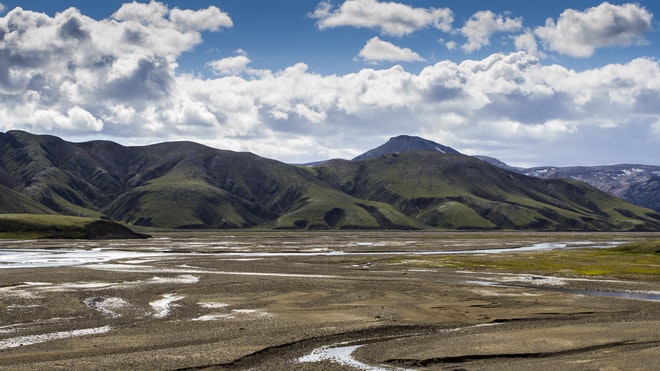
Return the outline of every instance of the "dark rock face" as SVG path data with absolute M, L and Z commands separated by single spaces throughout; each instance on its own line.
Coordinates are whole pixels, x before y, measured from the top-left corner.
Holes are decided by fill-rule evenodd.
M 87 225 L 85 229 L 85 239 L 101 240 L 104 239 L 146 239 L 151 237 L 148 235 L 135 232 L 129 228 L 118 223 L 102 220 L 97 220 Z
M 451 148 L 426 139 L 414 136 L 401 135 L 399 136 L 390 138 L 386 143 L 378 147 L 368 151 L 354 158 L 353 161 L 357 161 L 370 159 L 385 155 L 396 153 L 402 153 L 418 151 L 430 151 L 445 154 L 450 154 L 459 155 L 461 153 Z

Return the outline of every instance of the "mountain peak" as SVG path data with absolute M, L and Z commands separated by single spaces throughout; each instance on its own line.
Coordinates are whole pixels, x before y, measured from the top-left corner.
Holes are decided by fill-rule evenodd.
M 433 151 L 448 154 L 453 154 L 460 155 L 461 153 L 451 148 L 432 141 L 416 136 L 400 135 L 391 138 L 384 144 L 376 148 L 370 150 L 354 158 L 353 161 L 370 159 L 384 155 L 395 153 L 411 152 L 418 151 Z

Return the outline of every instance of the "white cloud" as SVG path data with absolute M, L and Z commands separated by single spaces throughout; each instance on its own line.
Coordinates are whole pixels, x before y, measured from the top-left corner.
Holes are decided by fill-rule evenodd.
M 197 11 L 176 9 L 170 11 L 169 17 L 172 22 L 185 30 L 194 31 L 200 31 L 204 30 L 211 31 L 216 31 L 222 27 L 232 27 L 233 23 L 230 17 L 215 6 L 210 6 L 209 8 Z
M 131 21 L 147 25 L 154 25 L 163 24 L 166 22 L 164 17 L 168 12 L 168 7 L 163 3 L 152 1 L 148 4 L 139 3 L 134 1 L 132 2 L 123 4 L 118 11 L 113 14 L 113 18 L 120 21 Z
M 321 2 L 310 16 L 318 20 L 318 29 L 323 29 L 344 26 L 349 26 L 379 29 L 383 35 L 400 36 L 409 34 L 420 29 L 432 26 L 445 32 L 450 32 L 454 14 L 447 8 L 440 9 L 432 8 L 415 8 L 404 4 L 392 2 L 380 2 L 376 0 L 353 0 L 344 2 L 336 11 L 329 2 Z
M 480 11 L 471 16 L 459 32 L 469 40 L 461 47 L 467 52 L 473 52 L 482 48 L 490 44 L 490 38 L 492 34 L 497 33 L 519 31 L 522 27 L 522 18 L 513 19 L 496 14 L 490 11 Z
M 55 130 L 85 132 L 100 132 L 103 128 L 103 121 L 96 118 L 81 107 L 76 106 L 67 110 L 66 115 L 54 110 L 40 109 L 35 111 L 31 116 L 29 121 L 31 128 L 39 130 Z
M 0 3 L 0 13 L 2 13 L 5 9 L 6 8 L 4 4 Z
M 158 128 L 154 121 L 163 119 L 165 109 L 152 110 L 156 107 L 179 107 L 191 114 L 174 115 L 170 117 L 193 117 L 190 107 L 195 105 L 172 102 L 177 78 L 175 71 L 180 54 L 202 41 L 199 31 L 232 24 L 221 16 L 212 22 L 205 21 L 206 17 L 222 15 L 216 7 L 194 12 L 171 11 L 163 4 L 153 1 L 147 4 L 126 3 L 109 19 L 98 21 L 82 15 L 76 8 L 70 8 L 52 17 L 45 14 L 15 8 L 0 18 L 0 32 L 3 36 L 0 46 L 0 100 L 5 107 L 3 113 L 10 120 L 5 125 L 12 128 L 21 123 L 34 127 L 73 130 L 78 126 L 83 131 L 101 131 L 121 135 L 129 130 L 126 120 L 142 124 L 146 118 L 154 122 L 143 127 Z M 196 122 L 211 121 L 203 111 L 198 111 Z M 184 24 L 191 20 L 200 22 L 193 30 Z
M 514 39 L 516 49 L 524 51 L 531 55 L 541 58 L 545 58 L 547 55 L 538 49 L 538 45 L 534 36 L 533 32 L 528 31 L 515 37 Z
M 363 47 L 359 53 L 359 57 L 368 62 L 377 62 L 382 61 L 399 62 L 397 61 L 409 62 L 424 61 L 424 59 L 417 53 L 408 48 L 401 48 L 389 42 L 381 40 L 377 37 L 373 37 L 372 39 L 368 40 L 364 47 Z
M 547 20 L 545 26 L 539 27 L 535 30 L 536 35 L 541 38 L 548 49 L 575 57 L 588 57 L 594 54 L 596 48 L 611 46 L 627 46 L 641 40 L 644 34 L 651 30 L 652 14 L 638 4 L 631 4 L 615 5 L 605 2 L 595 7 L 590 8 L 583 12 L 570 9 L 563 11 L 556 22 L 551 18 Z
M 342 75 L 323 75 L 313 72 L 302 62 L 277 71 L 250 69 L 250 58 L 240 50 L 233 56 L 208 63 L 219 75 L 210 78 L 176 72 L 177 58 L 202 40 L 199 33 L 173 21 L 170 10 L 152 2 L 148 4 L 128 3 L 109 20 L 93 20 L 72 9 L 53 16 L 14 9 L 0 19 L 0 31 L 5 36 L 0 44 L 0 130 L 19 129 L 47 132 L 79 140 L 105 138 L 131 145 L 178 139 L 194 140 L 220 148 L 247 151 L 286 161 L 300 162 L 331 157 L 351 157 L 399 133 L 421 135 L 456 148 L 488 154 L 510 147 L 530 156 L 559 155 L 554 147 L 568 143 L 581 149 L 599 145 L 593 141 L 629 130 L 640 138 L 658 141 L 660 116 L 660 61 L 643 58 L 579 72 L 557 65 L 544 65 L 534 54 L 533 34 L 516 40 L 517 46 L 530 52 L 496 53 L 485 58 L 457 63 L 445 59 L 414 74 L 399 66 L 384 69 L 368 68 Z M 374 38 L 371 49 L 364 47 L 365 60 L 381 60 L 390 53 L 390 58 L 417 58 L 413 52 Z M 605 163 L 626 154 L 626 146 L 605 150 L 600 158 Z M 571 152 L 566 151 L 566 158 L 556 160 L 572 162 Z M 538 158 L 528 157 L 523 160 L 543 164 Z
M 212 70 L 221 75 L 230 75 L 239 74 L 248 71 L 248 66 L 251 62 L 250 58 L 244 55 L 236 55 L 238 56 L 229 57 L 209 62 L 208 65 Z

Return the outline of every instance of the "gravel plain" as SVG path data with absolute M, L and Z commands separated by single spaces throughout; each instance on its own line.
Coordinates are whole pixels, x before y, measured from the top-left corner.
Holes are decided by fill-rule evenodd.
M 186 234 L 155 234 L 155 239 L 135 241 L 0 241 L 0 368 L 16 370 L 87 370 L 146 369 L 150 370 L 247 369 L 263 370 L 520 369 L 609 369 L 655 369 L 660 362 L 660 294 L 656 280 L 634 280 L 609 277 L 510 272 L 483 268 L 466 269 L 449 264 L 416 265 L 409 263 L 429 254 L 442 263 L 444 254 L 486 254 L 483 250 L 510 248 L 497 254 L 534 254 L 546 249 L 603 248 L 610 244 L 653 237 L 648 234 L 585 234 L 405 232 L 211 232 Z M 641 298 L 607 297 L 601 292 L 647 294 Z

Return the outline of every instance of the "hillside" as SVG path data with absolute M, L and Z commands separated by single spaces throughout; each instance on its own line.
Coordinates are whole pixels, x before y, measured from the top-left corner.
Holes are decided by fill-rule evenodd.
M 256 155 L 215 149 L 191 142 L 173 142 L 129 148 L 106 140 L 72 144 L 54 136 L 31 134 L 19 131 L 0 133 L 0 185 L 6 188 L 0 207 L 1 212 L 53 213 L 96 218 L 103 217 L 137 226 L 186 229 L 223 228 L 336 229 L 416 229 L 430 227 L 460 229 L 639 230 L 660 229 L 660 215 L 649 210 L 637 207 L 581 183 L 562 180 L 542 180 L 506 171 L 431 142 L 432 151 L 400 151 L 357 161 L 333 160 L 316 167 L 299 167 L 260 157 Z M 389 140 L 395 144 L 414 142 L 428 146 L 429 142 L 415 137 L 400 137 L 405 141 Z
M 335 189 L 318 179 L 306 169 L 259 157 L 253 154 L 218 150 L 188 142 L 173 142 L 140 147 L 125 147 L 112 142 L 96 141 L 74 144 L 52 136 L 39 136 L 17 131 L 0 134 L 0 169 L 11 175 L 14 190 L 61 214 L 99 217 L 103 215 L 129 224 L 165 228 L 239 228 L 254 227 L 277 228 L 361 228 L 365 229 L 384 228 L 416 229 L 420 227 L 387 204 L 356 199 Z
M 621 229 L 654 230 L 660 228 L 660 215 L 649 210 L 632 205 L 616 197 L 579 182 L 560 179 L 544 180 L 506 171 L 469 156 L 459 155 L 449 155 L 433 152 L 418 151 L 398 154 L 392 154 L 365 161 L 334 160 L 315 168 L 320 176 L 330 184 L 355 197 L 388 203 L 421 224 L 444 228 L 461 229 L 496 229 L 593 230 Z
M 504 169 L 544 179 L 554 179 L 558 178 L 578 180 L 624 199 L 629 202 L 660 212 L 660 166 L 632 164 L 620 164 L 616 165 L 557 167 L 551 166 L 524 168 L 512 167 L 496 159 L 483 156 L 476 157 Z
M 0 238 L 23 239 L 31 238 L 48 239 L 140 239 L 149 238 L 146 234 L 135 233 L 127 227 L 115 222 L 91 218 L 43 214 L 0 214 Z

